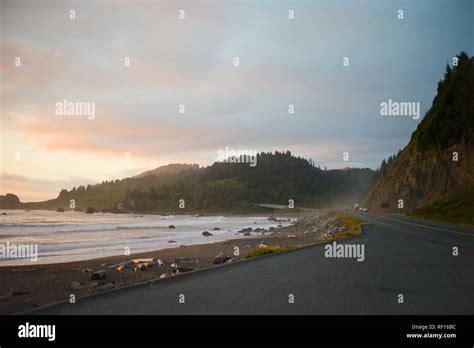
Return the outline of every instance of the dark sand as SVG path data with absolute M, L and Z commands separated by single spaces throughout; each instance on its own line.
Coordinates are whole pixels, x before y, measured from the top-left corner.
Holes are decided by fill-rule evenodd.
M 106 270 L 107 274 L 104 280 L 101 280 L 99 286 L 111 282 L 117 288 L 159 278 L 161 274 L 172 271 L 170 265 L 173 261 L 188 271 L 205 268 L 214 265 L 213 258 L 222 252 L 227 256 L 238 260 L 254 249 L 263 241 L 268 245 L 294 245 L 301 246 L 315 243 L 320 240 L 320 235 L 313 233 L 304 233 L 290 226 L 284 228 L 280 228 L 270 234 L 262 235 L 254 235 L 233 240 L 208 244 L 185 246 L 178 246 L 173 248 L 135 254 L 128 256 L 115 256 L 89 260 L 56 264 L 0 267 L 1 286 L 0 291 L 0 314 L 12 314 L 56 302 L 69 301 L 70 295 L 75 294 L 76 298 L 97 292 L 97 286 L 79 290 L 71 288 L 71 283 L 77 281 L 87 284 L 91 284 L 91 272 L 84 272 L 83 269 L 100 270 Z M 165 267 L 160 267 L 155 263 L 144 271 L 134 270 L 135 265 L 127 265 L 124 271 L 120 272 L 108 266 L 138 258 L 159 258 L 165 262 Z M 233 255 L 235 245 L 240 248 L 240 256 Z M 205 238 L 203 235 L 203 242 L 207 242 Z M 291 239 L 287 235 L 294 235 Z

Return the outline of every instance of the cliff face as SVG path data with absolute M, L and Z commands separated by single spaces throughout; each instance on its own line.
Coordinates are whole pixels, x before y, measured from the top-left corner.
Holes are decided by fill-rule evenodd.
M 404 210 L 410 211 L 441 199 L 451 193 L 459 192 L 474 184 L 473 170 L 474 166 L 474 159 L 472 145 L 460 144 L 449 148 L 441 152 L 432 151 L 418 152 L 409 147 L 405 149 L 377 175 L 376 183 L 373 187 L 368 198 L 368 205 L 370 209 L 379 209 L 383 203 L 388 203 L 390 208 L 398 210 L 398 200 L 402 198 Z M 454 152 L 457 152 L 459 157 L 457 162 L 452 160 Z
M 382 203 L 389 204 L 389 209 L 398 210 L 398 200 L 403 199 L 403 211 L 411 211 L 444 199 L 450 195 L 471 189 L 474 184 L 474 69 L 474 58 L 470 58 L 464 53 L 460 53 L 458 67 L 447 67 L 445 77 L 438 85 L 438 92 L 430 109 L 411 137 L 409 144 L 393 158 L 383 162 L 367 194 L 367 204 L 370 209 L 381 209 Z

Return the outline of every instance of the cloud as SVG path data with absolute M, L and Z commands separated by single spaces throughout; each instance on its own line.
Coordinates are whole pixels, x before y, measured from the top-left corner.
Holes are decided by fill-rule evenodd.
M 382 119 L 379 114 L 379 103 L 390 98 L 394 100 L 420 101 L 424 110 L 429 108 L 445 64 L 457 52 L 474 48 L 468 36 L 473 2 L 461 1 L 451 4 L 435 0 L 429 4 L 402 2 L 406 17 L 405 21 L 396 20 L 397 6 L 385 2 L 361 1 L 292 2 L 297 17 L 291 22 L 287 17 L 289 2 L 278 2 L 271 6 L 263 2 L 154 2 L 44 1 L 39 5 L 28 0 L 0 1 L 2 25 L 0 59 L 2 118 L 2 155 L 8 158 L 20 148 L 31 161 L 19 167 L 2 158 L 2 167 L 15 174 L 27 174 L 58 178 L 58 166 L 62 177 L 89 177 L 90 181 L 109 179 L 172 162 L 213 163 L 217 150 L 227 147 L 250 148 L 264 151 L 288 149 L 329 167 L 343 167 L 340 153 L 350 148 L 352 165 L 376 167 L 384 157 L 404 147 L 418 122 Z M 54 104 L 61 100 L 95 102 L 96 119 L 62 117 L 54 115 Z M 118 159 L 130 151 L 134 160 L 126 166 Z M 186 20 L 178 20 L 179 9 L 186 9 Z M 16 55 L 22 58 L 22 66 L 18 68 L 13 65 Z M 350 57 L 350 67 L 342 67 L 343 56 Z M 124 57 L 131 57 L 131 67 L 123 67 Z M 178 114 L 178 104 L 185 104 L 186 114 Z M 69 9 L 76 10 L 76 20 L 69 20 Z M 240 67 L 233 67 L 233 57 L 240 57 Z M 295 114 L 288 114 L 288 104 L 295 105 Z M 21 181 L 8 181 L 17 189 Z M 37 197 L 30 182 L 30 195 Z
M 24 176 L 6 173 L 0 173 L 0 179 L 1 185 L 0 190 L 0 194 L 12 193 L 17 194 L 22 202 L 40 201 L 57 197 L 61 189 L 70 189 L 74 187 L 82 185 L 94 184 L 96 183 L 86 178 L 72 177 L 67 180 L 32 179 Z

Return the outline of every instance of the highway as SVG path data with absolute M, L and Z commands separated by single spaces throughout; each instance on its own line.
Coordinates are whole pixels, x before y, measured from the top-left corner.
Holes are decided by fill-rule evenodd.
M 347 314 L 353 315 L 376 314 L 474 314 L 474 229 L 416 219 L 397 214 L 380 215 L 371 213 L 351 212 L 371 223 L 363 227 L 362 235 L 339 241 L 338 243 L 364 245 L 364 262 L 359 262 L 354 258 L 325 258 L 325 245 L 318 245 L 187 274 L 146 285 L 137 286 L 84 298 L 73 304 L 60 304 L 36 310 L 33 314 L 255 314 L 320 314 L 324 315 Z M 458 247 L 458 256 L 453 255 L 453 247 Z

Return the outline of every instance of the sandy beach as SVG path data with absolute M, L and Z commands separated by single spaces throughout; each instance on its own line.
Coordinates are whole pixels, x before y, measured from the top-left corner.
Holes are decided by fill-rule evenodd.
M 249 252 L 259 249 L 263 243 L 269 247 L 278 245 L 283 246 L 299 247 L 320 242 L 331 238 L 347 230 L 341 220 L 326 212 L 302 218 L 293 225 L 272 230 L 271 234 L 264 232 L 252 232 L 253 235 L 240 238 L 227 241 L 195 245 L 181 245 L 171 248 L 128 255 L 105 257 L 82 261 L 53 264 L 0 267 L 0 276 L 3 284 L 8 284 L 8 288 L 3 287 L 0 294 L 0 314 L 17 313 L 56 302 L 69 301 L 71 293 L 77 298 L 90 294 L 113 288 L 118 288 L 164 277 L 178 276 L 182 273 L 205 268 L 216 264 L 214 258 L 221 253 L 227 258 L 223 263 L 235 261 L 245 257 Z M 105 277 L 101 279 L 94 279 L 94 271 L 105 270 Z M 235 247 L 239 248 L 239 255 L 234 254 Z M 163 266 L 158 265 L 159 260 L 163 261 Z

